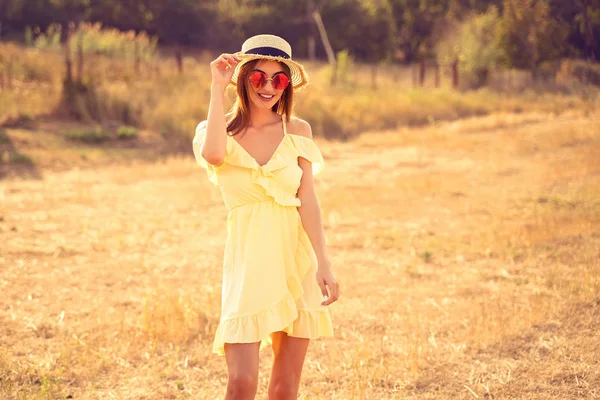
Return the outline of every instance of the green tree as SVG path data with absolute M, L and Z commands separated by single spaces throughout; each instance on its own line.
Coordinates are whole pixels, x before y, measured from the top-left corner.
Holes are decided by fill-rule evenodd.
M 103 26 L 110 26 L 125 30 L 147 31 L 150 35 L 159 35 L 161 43 L 189 45 L 224 51 L 237 50 L 242 40 L 254 34 L 264 32 L 278 34 L 288 39 L 299 56 L 307 56 L 308 45 L 317 35 L 309 10 L 316 7 L 320 12 L 335 51 L 347 49 L 360 60 L 378 60 L 399 49 L 407 62 L 434 57 L 436 44 L 450 28 L 476 14 L 485 12 L 490 5 L 496 5 L 503 16 L 502 25 L 505 29 L 506 37 L 504 44 L 514 65 L 533 69 L 545 59 L 566 56 L 583 56 L 593 59 L 600 58 L 600 0 L 301 0 L 24 0 L 0 0 L 0 20 L 3 34 L 21 38 L 27 26 L 44 30 L 53 23 L 60 23 L 64 29 L 69 21 L 102 22 Z M 324 58 L 323 47 L 317 44 L 317 54 Z
M 409 62 L 425 57 L 431 57 L 433 54 L 434 42 L 434 34 L 439 25 L 444 19 L 448 11 L 449 4 L 449 0 L 390 0 L 396 22 L 397 42 L 398 47 L 402 52 L 405 60 Z
M 336 51 L 347 49 L 358 59 L 371 62 L 379 62 L 390 58 L 395 47 L 396 33 L 396 26 L 390 2 L 386 0 L 333 0 L 322 5 L 321 13 L 333 47 Z M 344 21 L 339 21 L 342 14 Z
M 557 0 L 550 0 L 551 14 L 569 29 L 567 40 L 567 47 L 564 55 L 574 57 L 584 57 L 594 60 L 600 60 L 600 0 L 575 0 L 571 1 Z
M 387 60 L 391 58 L 395 45 L 396 25 L 391 6 L 388 0 L 360 0 L 360 7 L 364 17 L 364 25 L 362 33 L 362 39 L 356 43 L 356 53 L 360 54 L 365 60 L 375 63 Z
M 463 78 L 469 87 L 479 87 L 486 84 L 490 69 L 506 62 L 506 54 L 502 46 L 501 17 L 497 7 L 492 6 L 486 13 L 474 16 L 458 25 L 455 30 L 448 33 L 444 39 L 439 42 L 436 49 L 438 62 L 443 65 L 450 65 L 458 61 Z
M 542 62 L 554 59 L 564 54 L 565 48 L 565 42 L 568 32 L 568 28 L 551 15 L 548 0 L 504 0 L 504 11 L 502 23 L 503 46 L 513 67 L 529 69 L 535 78 L 537 74 L 537 69 Z
M 598 59 L 600 56 L 599 41 L 598 37 L 600 29 L 600 0 L 575 0 L 574 2 L 577 8 L 577 13 L 574 20 L 575 24 L 583 38 L 584 44 L 584 52 L 587 58 L 592 59 Z

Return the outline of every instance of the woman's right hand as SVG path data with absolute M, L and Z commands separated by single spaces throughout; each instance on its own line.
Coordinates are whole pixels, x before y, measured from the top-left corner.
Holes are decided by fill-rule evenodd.
M 212 83 L 221 86 L 224 90 L 230 82 L 234 71 L 236 66 L 240 60 L 236 55 L 232 54 L 222 53 L 218 58 L 211 62 L 210 66 L 211 70 L 212 79 Z

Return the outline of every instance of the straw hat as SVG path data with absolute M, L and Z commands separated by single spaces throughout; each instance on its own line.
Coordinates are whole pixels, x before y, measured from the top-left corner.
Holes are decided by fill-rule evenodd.
M 308 77 L 302 65 L 297 62 L 292 60 L 292 52 L 290 44 L 282 38 L 274 35 L 264 34 L 251 37 L 243 43 L 241 51 L 235 54 L 242 60 L 237 65 L 232 77 L 231 82 L 235 87 L 237 84 L 239 71 L 242 65 L 249 61 L 257 59 L 265 59 L 277 61 L 284 63 L 290 68 L 291 76 L 291 82 L 294 90 L 298 90 L 308 85 Z

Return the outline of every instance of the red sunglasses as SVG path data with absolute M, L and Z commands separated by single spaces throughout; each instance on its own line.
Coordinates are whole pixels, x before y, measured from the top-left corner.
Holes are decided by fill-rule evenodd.
M 266 85 L 267 81 L 271 81 L 274 89 L 278 90 L 282 90 L 286 89 L 289 84 L 289 78 L 282 72 L 277 73 L 270 78 L 268 78 L 265 72 L 258 70 L 254 70 L 249 76 L 249 81 L 252 86 L 256 89 L 261 89 Z

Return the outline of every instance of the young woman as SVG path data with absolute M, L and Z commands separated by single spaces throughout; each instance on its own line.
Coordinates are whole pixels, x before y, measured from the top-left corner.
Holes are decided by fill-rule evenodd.
M 308 79 L 303 67 L 291 59 L 291 48 L 284 39 L 271 35 L 258 35 L 247 40 L 238 54 L 223 54 L 211 63 L 212 83 L 208 118 L 198 125 L 193 143 L 193 150 L 198 163 L 206 169 L 210 180 L 220 188 L 225 206 L 229 209 L 223 267 L 222 316 L 215 337 L 213 351 L 225 356 L 229 376 L 226 399 L 254 399 L 258 381 L 259 349 L 270 343 L 274 352 L 274 361 L 269 388 L 269 399 L 296 399 L 304 360 L 310 339 L 334 335 L 328 306 L 339 298 L 339 286 L 333 274 L 327 253 L 320 209 L 314 188 L 313 177 L 323 166 L 323 158 L 312 137 L 310 124 L 292 116 L 294 91 L 307 85 Z M 226 114 L 224 108 L 224 94 L 229 83 L 237 87 L 237 99 L 230 113 Z

